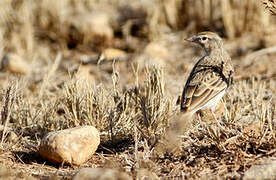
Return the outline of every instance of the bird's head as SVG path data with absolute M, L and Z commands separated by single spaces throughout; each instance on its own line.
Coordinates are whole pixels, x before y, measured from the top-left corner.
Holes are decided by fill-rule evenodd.
M 217 49 L 222 47 L 223 43 L 222 44 L 222 40 L 216 33 L 210 32 L 201 32 L 196 35 L 189 37 L 185 39 L 186 41 L 193 42 L 198 44 L 202 47 L 203 47 L 206 53 L 210 53 L 213 49 Z

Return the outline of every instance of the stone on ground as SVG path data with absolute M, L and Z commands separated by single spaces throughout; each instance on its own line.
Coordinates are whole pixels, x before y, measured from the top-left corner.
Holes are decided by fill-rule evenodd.
M 103 54 L 105 59 L 108 60 L 114 60 L 114 59 L 118 60 L 125 59 L 127 55 L 126 52 L 123 51 L 123 50 L 112 48 L 108 48 L 106 49 L 101 53 Z
M 73 176 L 73 180 L 132 180 L 132 178 L 130 176 L 123 172 L 121 172 L 117 170 L 100 168 L 84 168 L 80 170 Z
M 41 141 L 39 149 L 39 154 L 44 158 L 52 162 L 57 163 L 63 163 L 76 165 L 80 165 L 85 162 L 94 154 L 97 149 L 100 142 L 100 138 L 98 130 L 92 126 L 83 126 L 81 127 L 77 127 L 69 129 L 52 132 L 48 133 Z
M 258 165 L 254 165 L 251 167 L 246 171 L 245 171 L 243 179 L 247 180 L 252 179 L 258 180 L 267 179 L 276 179 L 276 160 L 272 159 L 274 160 L 266 159 L 268 160 L 265 160 L 259 164 Z
M 6 70 L 12 73 L 18 74 L 22 74 L 25 75 L 30 73 L 31 71 L 30 65 L 20 56 L 19 55 L 10 53 L 11 54 L 6 54 L 1 60 L 1 68 L 2 70 Z

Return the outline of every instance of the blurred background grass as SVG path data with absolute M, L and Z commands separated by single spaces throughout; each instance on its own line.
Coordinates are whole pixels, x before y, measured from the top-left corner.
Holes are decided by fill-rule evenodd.
M 254 0 L 246 0 L 242 1 L 236 0 L 223 1 L 217 0 L 201 0 L 197 1 L 189 0 L 137 0 L 129 2 L 124 0 L 64 0 L 60 1 L 50 0 L 35 1 L 31 0 L 18 0 L 14 1 L 1 1 L 0 8 L 0 39 L 1 55 L 9 52 L 13 52 L 30 59 L 41 57 L 47 60 L 50 52 L 86 49 L 93 52 L 98 52 L 105 47 L 116 47 L 131 51 L 136 51 L 134 46 L 127 43 L 130 37 L 142 39 L 148 42 L 160 37 L 162 34 L 177 31 L 182 31 L 187 34 L 208 30 L 216 31 L 223 37 L 230 39 L 250 34 L 256 38 L 264 40 L 264 37 L 275 32 L 275 18 L 270 15 L 268 10 L 265 10 L 262 1 Z M 276 42 L 265 42 L 268 41 L 275 41 L 267 38 L 264 43 L 274 44 Z M 135 41 L 131 41 L 130 44 L 135 43 Z M 119 41 L 126 40 L 125 43 Z

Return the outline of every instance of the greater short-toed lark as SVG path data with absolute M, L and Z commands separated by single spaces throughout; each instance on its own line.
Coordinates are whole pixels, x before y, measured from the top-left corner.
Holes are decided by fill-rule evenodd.
M 213 115 L 217 104 L 223 96 L 228 88 L 232 84 L 233 78 L 233 73 L 234 71 L 230 56 L 223 47 L 223 43 L 221 38 L 215 33 L 211 32 L 202 32 L 185 40 L 199 44 L 204 50 L 206 54 L 201 58 L 200 58 L 193 68 L 188 78 L 183 91 L 181 101 L 181 111 L 186 112 L 194 113 L 200 110 L 209 109 L 211 110 Z

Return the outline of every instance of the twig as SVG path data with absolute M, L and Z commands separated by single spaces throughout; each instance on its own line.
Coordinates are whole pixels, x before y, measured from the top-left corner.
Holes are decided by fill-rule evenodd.
M 1 117 L 2 121 L 1 122 L 4 126 L 4 128 L 2 134 L 1 143 L 1 147 L 2 147 L 6 133 L 7 129 L 7 126 L 9 122 L 11 112 L 10 108 L 11 109 L 14 99 L 14 97 L 12 97 L 12 92 L 10 91 L 15 90 L 11 88 L 16 88 L 11 86 L 13 85 L 9 86 L 6 92 L 5 103 L 5 104 L 3 108 L 3 112 L 2 110 Z

